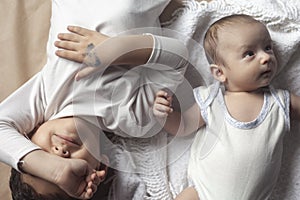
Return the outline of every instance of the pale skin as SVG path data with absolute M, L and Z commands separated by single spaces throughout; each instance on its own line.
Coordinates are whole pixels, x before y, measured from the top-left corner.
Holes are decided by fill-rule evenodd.
M 153 40 L 152 36 L 146 35 L 141 35 L 123 36 L 110 38 L 102 34 L 79 27 L 72 26 L 68 29 L 74 32 L 59 35 L 58 37 L 64 38 L 67 40 L 59 42 L 56 45 L 66 50 L 58 51 L 57 54 L 65 58 L 80 62 L 84 60 L 87 63 L 93 63 L 95 58 L 101 60 L 100 66 L 92 66 L 88 65 L 80 71 L 78 73 L 75 77 L 76 81 L 112 64 L 127 64 L 133 66 L 146 63 L 151 54 L 153 45 Z M 105 172 L 95 172 L 92 167 L 90 167 L 86 161 L 74 159 L 61 159 L 65 155 L 60 156 L 54 155 L 49 152 L 41 150 L 37 150 L 29 153 L 22 158 L 25 162 L 23 171 L 27 173 L 45 180 L 56 185 L 70 196 L 82 199 L 88 199 L 92 197 L 96 191 L 99 184 L 103 179 Z M 94 56 L 85 58 L 86 53 L 84 53 L 87 46 L 86 45 L 91 44 L 89 38 L 91 38 L 90 34 L 97 34 L 98 42 L 101 42 L 101 45 L 93 50 Z M 40 160 L 44 160 L 43 164 L 40 164 Z M 102 53 L 108 51 L 106 50 L 109 49 L 109 53 Z M 122 55 L 116 58 L 115 55 Z M 47 164 L 51 162 L 51 166 Z M 90 62 L 90 58 L 93 60 Z
M 133 66 L 146 63 L 151 54 L 153 45 L 153 40 L 152 36 L 146 35 L 141 35 L 123 36 L 111 38 L 100 33 L 79 27 L 71 26 L 67 28 L 71 33 L 58 34 L 58 38 L 62 40 L 54 44 L 63 50 L 56 51 L 58 56 L 78 62 L 81 62 L 95 64 L 94 61 L 101 60 L 99 65 L 92 66 L 88 65 L 80 71 L 78 73 L 75 77 L 77 81 L 103 68 L 107 67 L 111 64 L 124 64 Z M 48 149 L 47 151 L 43 150 L 37 150 L 29 153 L 23 157 L 24 162 L 23 171 L 41 179 L 34 181 L 36 182 L 43 179 L 50 183 L 55 184 L 70 196 L 82 199 L 89 199 L 95 194 L 97 187 L 103 179 L 105 175 L 105 171 L 95 171 L 93 167 L 91 167 L 89 162 L 83 159 L 65 159 L 66 154 L 61 154 L 58 156 Z M 92 55 L 95 57 L 86 57 L 86 53 L 87 46 L 96 43 L 101 43 L 101 45 L 93 50 Z M 45 144 L 40 143 L 44 137 L 44 136 L 39 139 L 32 138 L 37 145 L 43 148 Z M 40 160 L 44 160 L 44 162 L 40 165 Z M 107 52 L 108 48 L 110 54 L 101 52 Z M 31 184 L 36 186 L 40 186 L 40 184 Z M 116 58 L 115 55 L 122 55 Z M 29 182 L 32 183 L 32 176 Z
M 88 163 L 82 159 L 66 159 L 62 156 L 58 156 L 50 153 L 44 150 L 36 150 L 29 153 L 22 158 L 25 163 L 22 169 L 27 174 L 23 174 L 26 180 L 32 184 L 41 185 L 39 181 L 45 182 L 44 179 L 48 184 L 52 184 L 54 190 L 61 189 L 69 195 L 81 199 L 86 199 L 91 198 L 96 191 L 97 187 L 105 175 L 105 171 L 96 171 L 90 167 Z M 69 33 L 62 33 L 58 35 L 58 40 L 54 45 L 61 49 L 55 53 L 60 57 L 71 60 L 76 62 L 83 63 L 87 55 L 92 49 L 91 47 L 94 47 L 103 42 L 103 49 L 105 49 L 105 43 L 109 38 L 109 37 L 95 31 L 86 29 L 82 27 L 72 26 L 67 27 Z M 124 44 L 123 46 L 135 44 L 143 44 L 143 48 L 129 52 L 115 60 L 109 64 L 126 64 L 135 65 L 144 64 L 148 59 L 151 53 L 151 49 L 153 42 L 151 36 L 138 36 L 140 37 L 125 38 L 115 38 L 106 43 L 108 48 L 113 43 L 120 43 Z M 175 0 L 170 2 L 164 13 L 160 18 L 164 21 L 168 20 L 172 11 L 181 6 L 181 0 Z M 78 80 L 98 70 L 94 67 L 88 66 L 79 72 L 75 78 Z M 37 180 L 31 181 L 33 175 Z M 58 187 L 53 186 L 54 182 Z M 139 45 L 135 48 L 141 48 Z M 101 58 L 104 62 L 106 59 Z M 45 162 L 40 162 L 41 159 Z M 119 54 L 117 51 L 115 54 Z M 48 189 L 50 186 L 46 186 Z M 104 65 L 109 63 L 104 63 Z
M 226 66 L 219 63 L 210 66 L 213 77 L 226 86 L 225 101 L 230 114 L 237 120 L 245 122 L 253 120 L 258 114 L 262 106 L 263 100 L 260 88 L 269 85 L 275 74 L 277 69 L 277 62 L 272 49 L 272 44 L 268 44 L 271 40 L 266 40 L 268 46 L 260 47 L 260 51 L 255 52 L 255 56 L 245 54 L 244 59 L 236 60 L 234 56 L 241 54 L 242 49 L 228 57 L 230 44 L 236 44 L 236 37 L 228 33 L 223 35 L 223 40 L 228 42 L 219 45 L 219 50 L 226 49 L 226 55 L 224 58 Z M 199 128 L 205 125 L 198 106 L 196 104 L 183 113 L 174 112 L 172 108 L 172 97 L 166 91 L 158 91 L 153 111 L 159 120 L 164 121 L 167 117 L 167 123 L 164 124 L 164 127 L 170 134 L 187 135 L 193 132 Z M 58 56 L 78 62 L 83 62 L 86 50 L 89 44 L 96 46 L 103 41 L 99 38 L 105 40 L 105 36 L 100 33 L 79 27 L 68 27 L 70 33 L 59 35 L 59 40 L 54 44 L 61 49 L 56 52 Z M 300 119 L 300 99 L 296 94 L 291 94 L 291 117 Z M 177 199 L 198 199 L 197 192 L 192 188 L 188 188 L 178 195 Z M 233 66 L 248 64 L 247 59 L 256 65 L 253 71 L 244 70 L 245 76 L 242 78 L 240 69 L 237 69 Z M 258 76 L 264 76 L 255 80 L 251 80 L 244 77 L 257 77 Z M 264 68 L 271 63 L 272 69 Z M 251 33 L 253 29 L 249 30 L 244 32 Z M 235 65 L 234 61 L 239 62 L 239 65 Z M 262 34 L 269 38 L 269 34 Z M 234 76 L 235 72 L 240 76 Z M 180 120 L 181 126 L 177 126 Z M 265 32 L 264 28 L 259 31 Z M 229 43 L 229 39 L 234 40 Z M 86 76 L 87 73 L 81 76 Z M 234 53 L 233 48 L 231 52 Z M 251 68 L 249 61 L 249 68 Z
M 30 153 L 23 158 L 24 162 L 21 169 L 26 172 L 26 174 L 22 174 L 23 180 L 27 183 L 33 186 L 38 193 L 43 194 L 57 193 L 64 194 L 82 199 L 88 199 L 92 197 L 101 181 L 105 179 L 106 170 L 98 170 L 101 163 L 91 155 L 82 143 L 79 138 L 75 124 L 75 118 L 69 117 L 48 121 L 41 125 L 33 135 L 31 141 L 41 147 L 43 150 L 37 150 Z M 44 173 L 45 168 L 48 173 Z
M 238 23 L 229 25 L 218 32 L 218 38 L 217 51 L 223 62 L 210 65 L 211 72 L 214 78 L 225 86 L 225 93 L 224 95 L 226 106 L 231 116 L 239 121 L 246 122 L 254 120 L 259 114 L 263 105 L 263 93 L 261 88 L 268 86 L 275 75 L 277 70 L 277 60 L 273 51 L 272 41 L 266 27 L 260 23 L 254 23 L 250 25 L 245 23 Z M 189 109 L 182 113 L 175 112 L 172 107 L 172 96 L 162 90 L 157 92 L 153 108 L 153 112 L 166 131 L 174 135 L 184 136 L 194 132 L 205 124 L 200 111 L 199 107 L 196 103 Z M 291 93 L 290 111 L 291 118 L 300 119 L 300 97 Z M 198 194 L 194 188 L 187 188 L 175 199 L 198 199 Z
M 107 42 L 107 46 L 105 46 L 105 40 L 110 39 L 110 37 L 96 31 L 77 26 L 71 26 L 71 25 L 67 27 L 68 32 L 58 34 L 58 40 L 53 44 L 60 49 L 56 50 L 56 55 L 63 58 L 80 63 L 87 63 L 87 55 L 93 48 L 90 47 L 98 47 L 99 44 L 101 44 L 101 49 L 105 50 L 111 46 L 108 45 L 123 43 L 122 47 L 123 46 L 131 47 L 131 51 L 126 54 L 116 52 L 115 56 L 116 55 L 123 55 L 113 62 L 113 64 L 126 64 L 137 65 L 144 64 L 150 56 L 152 44 L 153 42 L 150 36 L 145 36 L 133 37 L 130 39 L 123 40 L 120 38 L 114 38 L 115 42 Z M 174 11 L 179 8 L 183 6 L 182 0 L 172 0 L 168 5 L 160 16 L 160 20 L 164 22 L 170 20 Z M 98 70 L 93 67 L 88 66 L 81 71 L 80 70 L 75 78 L 78 80 L 91 74 Z M 143 48 L 132 51 L 133 48 L 131 44 L 138 44 L 144 43 Z M 97 52 L 97 55 L 101 55 L 100 48 Z M 196 0 L 196 1 L 201 2 L 205 0 Z M 136 48 L 141 48 L 141 46 L 137 46 Z M 212 0 L 206 0 L 205 1 L 209 2 Z

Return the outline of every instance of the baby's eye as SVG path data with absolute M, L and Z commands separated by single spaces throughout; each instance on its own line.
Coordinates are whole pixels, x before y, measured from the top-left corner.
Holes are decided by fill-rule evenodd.
M 243 54 L 245 58 L 246 57 L 249 57 L 254 56 L 255 52 L 254 54 L 254 51 L 247 51 Z
M 266 51 L 272 51 L 272 45 L 267 45 L 265 48 Z

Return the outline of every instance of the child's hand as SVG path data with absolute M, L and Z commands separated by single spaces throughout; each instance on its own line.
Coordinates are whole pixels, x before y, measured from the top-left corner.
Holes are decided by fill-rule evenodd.
M 91 168 L 86 161 L 79 159 L 65 159 L 66 161 L 61 169 L 57 169 L 56 176 L 53 181 L 56 184 L 62 189 L 69 195 L 76 198 L 83 199 L 90 199 L 94 195 L 97 190 L 98 185 L 105 179 L 106 170 L 96 171 Z
M 171 106 L 172 104 L 172 96 L 168 95 L 168 93 L 162 90 L 161 90 L 156 93 L 156 96 L 153 107 L 153 113 L 156 117 L 161 118 L 167 117 L 169 114 L 173 112 L 173 110 Z
M 56 51 L 56 55 L 63 58 L 77 62 L 82 63 L 85 59 L 88 54 L 92 49 L 105 40 L 109 38 L 109 37 L 105 35 L 95 31 L 76 26 L 68 26 L 68 31 L 69 29 L 70 33 L 62 33 L 58 34 L 58 37 L 59 41 L 56 41 L 54 45 L 61 49 Z

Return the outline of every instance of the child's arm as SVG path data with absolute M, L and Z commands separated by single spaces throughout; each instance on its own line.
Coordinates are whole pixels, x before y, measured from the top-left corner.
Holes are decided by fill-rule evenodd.
M 291 118 L 293 118 L 299 120 L 300 120 L 300 96 L 294 95 L 296 94 L 291 94 Z
M 200 113 L 199 106 L 195 104 L 183 113 L 173 111 L 172 106 L 172 97 L 167 94 L 167 92 L 161 90 L 157 92 L 155 100 L 153 107 L 153 113 L 157 118 L 157 119 L 161 125 L 162 124 L 165 130 L 169 133 L 173 135 L 175 135 L 184 136 L 192 133 L 205 124 L 205 123 Z

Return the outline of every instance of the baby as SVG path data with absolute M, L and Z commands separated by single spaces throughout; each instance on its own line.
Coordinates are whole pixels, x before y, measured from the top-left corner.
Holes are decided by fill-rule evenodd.
M 213 76 L 218 82 L 207 87 L 199 87 L 194 89 L 195 104 L 182 114 L 174 111 L 171 106 L 173 97 L 165 91 L 158 91 L 153 108 L 154 113 L 166 131 L 172 134 L 183 136 L 194 132 L 199 129 L 192 144 L 188 171 L 188 175 L 191 182 L 191 186 L 178 195 L 176 199 L 203 199 L 207 200 L 226 199 L 253 200 L 268 199 L 277 180 L 281 163 L 283 137 L 290 127 L 290 117 L 300 119 L 300 97 L 285 90 L 274 89 L 270 84 L 277 71 L 277 61 L 273 48 L 272 40 L 265 25 L 249 16 L 245 15 L 233 15 L 220 19 L 209 27 L 204 39 L 204 48 L 208 59 L 211 64 L 210 69 Z

